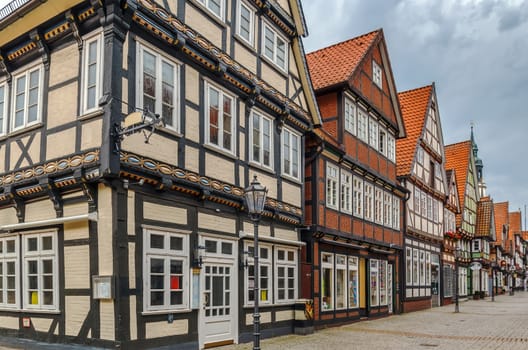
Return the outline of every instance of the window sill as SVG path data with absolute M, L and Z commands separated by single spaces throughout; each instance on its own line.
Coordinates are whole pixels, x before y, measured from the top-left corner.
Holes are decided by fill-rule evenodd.
M 286 61 L 287 65 L 285 69 L 283 69 L 280 67 L 274 62 L 263 54 L 260 55 L 260 56 L 262 60 L 266 62 L 272 69 L 281 75 L 286 78 L 288 78 L 289 62 L 289 60 Z
M 100 109 L 94 110 L 90 112 L 86 113 L 83 114 L 78 116 L 78 120 L 85 121 L 83 120 L 88 120 L 96 117 L 101 116 L 104 114 L 104 111 L 101 107 Z
M 271 168 L 267 167 L 255 162 L 252 161 L 251 160 L 249 165 L 253 168 L 263 171 L 271 175 L 275 175 L 273 168 Z
M 299 185 L 301 185 L 304 183 L 299 179 L 284 173 L 280 175 L 284 179 Z
M 161 310 L 149 311 L 145 311 L 140 314 L 143 316 L 159 315 L 170 314 L 179 314 L 188 313 L 194 311 L 191 309 L 179 309 L 175 310 Z
M 44 124 L 41 122 L 39 122 L 30 126 L 13 131 L 6 136 L 8 137 L 12 137 L 20 135 L 43 127 Z
M 161 133 L 167 134 L 180 138 L 182 138 L 184 135 L 180 132 L 174 129 L 166 127 L 160 127 L 162 128 L 158 128 L 155 130 Z
M 207 149 L 214 152 L 228 157 L 234 160 L 238 160 L 238 157 L 228 151 L 214 145 L 209 144 L 205 144 L 202 146 Z
M 1 309 L 0 307 L 0 312 L 9 312 L 22 313 L 43 314 L 59 315 L 62 312 L 59 310 L 52 310 L 32 309 L 20 309 L 16 308 L 2 307 Z

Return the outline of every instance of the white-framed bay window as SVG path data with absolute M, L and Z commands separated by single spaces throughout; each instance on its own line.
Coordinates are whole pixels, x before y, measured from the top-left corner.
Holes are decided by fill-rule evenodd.
M 138 102 L 138 107 L 160 115 L 164 122 L 166 127 L 174 130 L 180 132 L 179 109 L 179 91 L 180 65 L 167 57 L 139 42 L 138 47 L 138 56 L 137 73 L 138 81 L 136 98 Z
M 205 95 L 206 101 L 205 112 L 206 116 L 205 120 L 206 124 L 206 143 L 230 153 L 235 153 L 235 132 L 236 128 L 235 117 L 235 100 L 233 96 L 208 82 L 205 82 Z
M 406 286 L 411 286 L 413 283 L 413 249 L 409 247 L 406 247 Z
M 264 56 L 272 62 L 283 71 L 287 72 L 288 68 L 288 60 L 289 44 L 287 40 L 279 34 L 272 26 L 265 22 L 263 22 L 263 30 L 261 52 Z
M 0 308 L 18 308 L 20 304 L 19 281 L 19 240 L 18 236 L 9 236 L 0 238 Z
M 3 82 L 0 82 L 0 135 L 2 135 L 6 134 L 7 128 L 7 121 L 6 114 L 7 116 L 8 87 L 7 83 Z
M 384 192 L 383 197 L 384 195 L 384 199 L 383 203 L 384 207 L 383 213 L 384 225 L 387 227 L 392 227 L 392 221 L 393 217 L 392 208 L 392 196 L 389 192 Z
M 338 187 L 339 179 L 339 171 L 337 167 L 331 164 L 327 164 L 326 173 L 326 206 L 329 208 L 338 209 L 338 201 L 339 191 Z
M 275 303 L 294 303 L 297 297 L 297 260 L 298 250 L 295 248 L 290 248 L 283 246 L 274 246 L 275 264 L 275 274 L 274 278 L 275 292 Z
M 251 161 L 267 168 L 273 169 L 273 123 L 272 119 L 257 111 L 253 110 L 251 114 L 251 126 L 250 139 L 251 151 L 250 153 Z
M 387 158 L 394 163 L 396 162 L 396 144 L 395 137 L 389 133 L 387 135 Z
M 242 0 L 238 0 L 237 13 L 237 17 L 236 34 L 250 45 L 253 46 L 254 40 L 255 14 L 255 10 L 244 1 Z
M 393 229 L 398 230 L 400 230 L 400 199 L 398 196 L 394 195 L 392 199 L 393 200 L 392 211 L 393 218 L 392 219 L 392 225 Z
M 190 278 L 189 255 L 189 234 L 182 232 L 163 229 L 144 229 L 143 234 L 143 268 L 144 276 L 143 283 L 144 311 L 159 311 L 164 310 L 168 311 L 181 310 L 186 310 L 190 308 L 189 301 Z
M 340 179 L 341 177 L 340 188 L 340 197 L 341 195 L 340 207 L 342 211 L 348 213 L 352 213 L 352 175 L 348 172 L 341 170 L 341 174 Z
M 12 93 L 12 106 L 11 111 L 12 115 L 11 130 L 15 131 L 32 125 L 37 123 L 41 120 L 42 108 L 41 104 L 43 87 L 43 69 L 42 65 L 37 65 L 13 74 Z
M 224 19 L 225 8 L 225 4 L 226 0 L 198 0 L 208 11 L 218 18 L 223 21 Z
M 47 310 L 57 310 L 59 302 L 58 271 L 58 252 L 57 231 L 44 232 L 25 234 L 21 236 L 22 242 L 22 262 L 23 266 L 22 270 L 23 278 L 23 303 L 24 309 Z
M 102 33 L 98 33 L 97 35 L 88 37 L 84 39 L 83 52 L 82 86 L 81 109 L 81 114 L 86 114 L 99 109 L 98 102 L 102 95 L 103 65 L 103 37 Z
M 300 167 L 301 161 L 301 136 L 297 133 L 287 127 L 283 127 L 281 138 L 281 145 L 282 167 L 282 174 L 298 180 L 300 179 L 301 171 Z

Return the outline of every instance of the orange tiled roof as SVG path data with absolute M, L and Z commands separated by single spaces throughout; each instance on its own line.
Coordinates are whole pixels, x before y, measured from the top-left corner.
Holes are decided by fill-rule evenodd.
M 472 148 L 472 142 L 469 140 L 445 146 L 445 169 L 454 169 L 456 173 L 456 180 L 459 200 L 460 212 L 461 213 L 456 215 L 457 227 L 461 225 L 463 209 L 465 202 L 465 192 Z
M 521 212 L 519 211 L 514 211 L 516 212 L 511 212 L 509 213 L 509 217 L 510 231 L 512 235 L 516 233 L 520 233 L 522 230 L 522 221 Z
M 381 29 L 365 34 L 307 54 L 307 61 L 314 90 L 317 90 L 347 81 L 352 75 L 365 55 L 376 39 L 381 33 Z
M 509 202 L 503 202 L 499 203 L 495 203 L 494 206 L 495 221 L 496 239 L 497 243 L 501 244 L 505 247 L 505 243 L 502 239 L 502 235 L 503 225 L 509 225 L 509 217 L 508 213 L 509 207 Z
M 476 230 L 475 237 L 490 237 L 491 230 L 495 230 L 495 227 L 491 227 L 493 220 L 492 221 L 493 213 L 493 203 L 489 196 L 481 198 L 477 205 L 477 217 Z
M 428 85 L 423 87 L 399 93 L 398 96 L 405 126 L 408 137 L 396 140 L 397 150 L 397 176 L 409 175 L 411 171 L 412 162 L 415 154 L 415 150 L 423 129 L 428 106 L 432 91 L 432 85 Z

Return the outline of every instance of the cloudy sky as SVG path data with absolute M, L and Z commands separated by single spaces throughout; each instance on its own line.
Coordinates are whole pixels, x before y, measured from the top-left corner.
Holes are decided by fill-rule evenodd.
M 484 177 L 488 186 L 488 192 L 495 202 L 510 201 L 510 211 L 523 210 L 528 201 L 528 158 L 528 115 L 526 106 L 528 101 L 528 0 L 333 0 L 302 0 L 310 36 L 303 41 L 307 53 L 379 28 L 383 28 L 398 92 L 423 86 L 435 81 L 445 145 L 469 139 L 472 121 L 480 157 L 484 163 Z

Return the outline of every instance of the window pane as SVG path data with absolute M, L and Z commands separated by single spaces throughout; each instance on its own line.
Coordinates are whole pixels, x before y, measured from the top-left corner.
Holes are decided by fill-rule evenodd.
M 42 237 L 42 250 L 51 250 L 53 249 L 52 238 L 51 236 L 44 236 L 46 237 Z
M 37 274 L 38 272 L 38 261 L 34 260 L 30 260 L 27 265 L 28 269 L 29 270 L 27 270 L 29 274 Z
M 181 237 L 177 237 L 171 236 L 170 239 L 170 249 L 179 251 L 183 250 L 183 238 Z
M 215 241 L 210 240 L 206 240 L 205 243 L 206 252 L 211 253 L 217 253 L 217 242 Z
M 154 275 L 152 275 L 150 279 L 151 285 L 151 289 L 163 289 L 164 287 L 164 276 Z
M 14 275 L 15 273 L 15 263 L 14 261 L 11 261 L 7 262 L 7 274 L 10 275 Z
M 43 293 L 43 304 L 46 305 L 53 305 L 53 292 L 51 291 L 46 291 L 44 292 Z
M 221 1 L 223 0 L 209 0 L 208 3 L 208 8 L 214 13 L 220 17 L 221 17 Z
M 224 96 L 223 105 L 223 147 L 228 150 L 231 150 L 232 139 L 232 133 L 231 129 L 232 125 L 232 114 L 231 107 L 232 99 L 228 97 Z
M 182 274 L 183 272 L 183 261 L 181 260 L 171 260 L 171 274 Z
M 264 55 L 269 58 L 273 60 L 274 52 L 274 33 L 267 27 L 265 27 L 265 40 Z
M 165 303 L 163 302 L 164 296 L 163 298 L 164 292 L 160 291 L 150 292 L 151 298 L 151 305 L 153 306 L 162 305 Z
M 150 234 L 150 248 L 159 249 L 163 249 L 164 247 L 164 236 L 162 235 L 154 234 Z
M 286 53 L 286 45 L 284 41 L 277 37 L 277 51 L 276 62 L 278 66 L 284 69 L 287 67 L 285 67 Z
M 260 162 L 260 154 L 261 150 L 260 139 L 261 130 L 260 123 L 260 116 L 256 114 L 253 114 L 253 160 L 257 162 Z
M 38 277 L 36 276 L 29 276 L 28 281 L 28 288 L 31 289 L 38 289 Z
M 151 264 L 150 272 L 153 273 L 164 273 L 164 260 L 162 259 L 158 259 L 152 258 L 151 261 L 150 266 Z
M 224 242 L 222 242 L 221 247 L 222 254 L 232 255 L 232 243 Z
M 53 289 L 53 277 L 51 276 L 43 276 L 43 288 L 46 289 Z
M 219 143 L 219 137 L 218 133 L 219 125 L 219 93 L 213 89 L 209 89 L 209 129 L 210 127 L 209 134 L 209 142 L 218 145 Z
M 168 125 L 173 126 L 174 95 L 174 67 L 166 62 L 163 62 L 162 69 L 162 99 L 163 109 L 162 114 L 164 122 Z
M 213 276 L 213 284 L 212 288 L 213 298 L 213 306 L 222 306 L 223 304 L 223 277 L 221 276 Z
M 171 305 L 179 305 L 183 304 L 183 292 L 181 291 L 173 291 L 170 293 L 171 299 Z
M 53 261 L 51 260 L 43 260 L 42 263 L 43 269 L 43 273 L 45 274 L 49 274 L 53 272 Z
M 245 39 L 249 41 L 251 41 L 250 35 L 251 13 L 247 7 L 245 5 L 241 4 L 240 9 L 240 19 L 239 34 Z
M 15 240 L 9 240 L 7 241 L 6 242 L 6 252 L 9 253 L 14 253 L 15 251 Z

